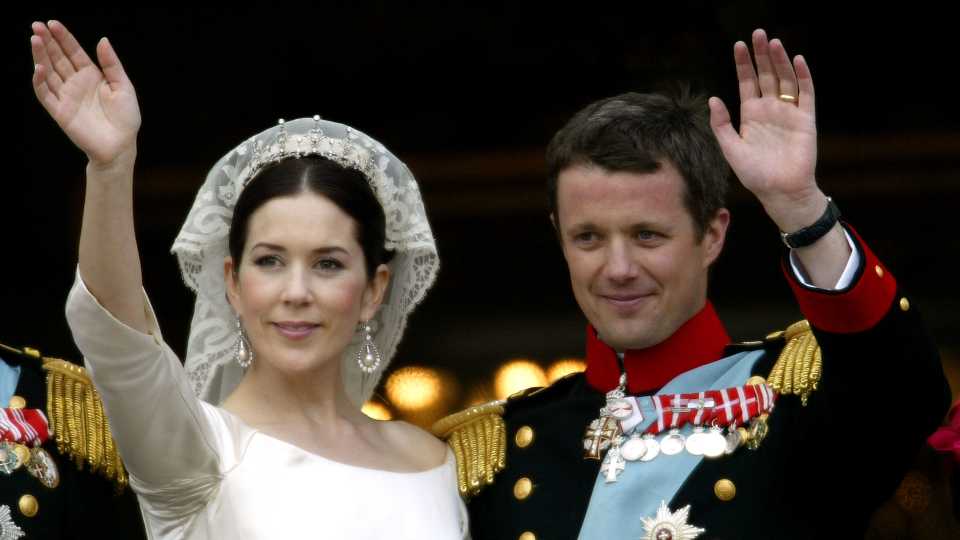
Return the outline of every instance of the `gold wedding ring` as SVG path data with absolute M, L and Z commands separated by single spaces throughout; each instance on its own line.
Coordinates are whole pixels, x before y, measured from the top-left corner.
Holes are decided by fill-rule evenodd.
M 797 104 L 799 100 L 798 97 L 786 94 L 781 94 L 778 99 L 779 99 L 786 102 L 790 102 L 796 104 Z

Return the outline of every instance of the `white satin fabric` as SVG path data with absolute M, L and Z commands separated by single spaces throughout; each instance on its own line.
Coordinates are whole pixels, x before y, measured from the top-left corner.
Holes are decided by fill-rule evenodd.
M 316 538 L 331 539 L 467 539 L 466 512 L 457 490 L 456 463 L 451 451 L 442 466 L 422 472 L 400 473 L 367 469 L 331 461 L 257 431 L 226 411 L 197 399 L 178 359 L 162 339 L 151 307 L 145 298 L 149 335 L 142 334 L 120 323 L 93 298 L 78 275 L 67 304 L 67 319 L 91 377 L 101 396 L 112 433 L 130 476 L 131 486 L 138 495 L 149 539 L 161 540 Z

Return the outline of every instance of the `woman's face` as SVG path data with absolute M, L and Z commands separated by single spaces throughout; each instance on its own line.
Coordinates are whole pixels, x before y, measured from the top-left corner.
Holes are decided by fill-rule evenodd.
M 381 265 L 371 280 L 366 276 L 363 251 L 356 239 L 354 220 L 330 200 L 310 192 L 272 199 L 253 212 L 249 218 L 246 243 L 239 267 L 235 268 L 231 258 L 226 258 L 224 271 L 228 297 L 238 316 L 242 317 L 258 363 L 263 367 L 270 365 L 289 374 L 307 373 L 325 365 L 339 366 L 340 354 L 352 338 L 359 322 L 372 318 L 380 304 L 388 279 L 386 266 Z

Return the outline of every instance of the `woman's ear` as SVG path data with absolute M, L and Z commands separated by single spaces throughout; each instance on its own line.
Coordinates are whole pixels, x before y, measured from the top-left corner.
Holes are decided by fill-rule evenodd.
M 361 311 L 361 321 L 368 321 L 372 319 L 382 303 L 389 280 L 389 271 L 386 265 L 382 264 L 377 267 L 373 277 L 368 284 L 362 300 Z
M 242 317 L 242 313 L 240 309 L 240 292 L 237 272 L 234 266 L 232 256 L 227 256 L 224 262 L 224 280 L 227 299 L 233 308 L 238 317 Z

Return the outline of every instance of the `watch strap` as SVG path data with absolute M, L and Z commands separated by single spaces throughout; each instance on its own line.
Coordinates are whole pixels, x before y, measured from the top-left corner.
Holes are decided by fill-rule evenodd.
M 823 215 L 813 224 L 793 233 L 787 233 L 781 230 L 780 235 L 785 245 L 792 249 L 802 248 L 812 244 L 827 234 L 834 226 L 838 221 L 840 217 L 840 212 L 837 206 L 834 202 L 831 197 L 827 197 L 828 205 Z

